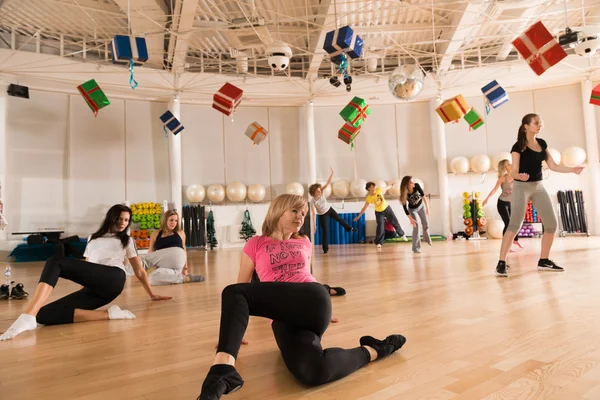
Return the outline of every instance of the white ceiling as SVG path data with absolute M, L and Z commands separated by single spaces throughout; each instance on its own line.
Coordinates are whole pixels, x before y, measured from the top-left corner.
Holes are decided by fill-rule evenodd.
M 429 73 L 426 88 L 417 101 L 437 96 L 441 88 L 444 93 L 481 87 L 491 79 L 502 79 L 504 84 L 519 89 L 577 81 L 587 76 L 594 77 L 598 68 L 598 56 L 588 58 L 572 55 L 540 77 L 536 77 L 516 54 L 510 42 L 531 23 L 541 19 L 556 36 L 568 26 L 600 25 L 600 0 L 458 1 L 442 0 L 53 0 L 0 0 L 0 73 L 7 79 L 17 78 L 24 82 L 36 82 L 38 88 L 70 90 L 82 81 L 94 77 L 110 92 L 126 97 L 135 95 L 153 99 L 166 99 L 176 90 L 188 101 L 209 102 L 211 95 L 225 81 L 237 82 L 244 87 L 247 102 L 297 103 L 313 98 L 323 102 L 347 95 L 342 87 L 335 89 L 322 78 L 332 73 L 332 64 L 322 48 L 325 33 L 337 26 L 351 25 L 365 41 L 363 57 L 350 62 L 350 71 L 354 79 L 352 94 L 368 94 L 375 101 L 391 102 L 395 100 L 387 92 L 387 77 L 398 64 L 418 63 Z M 136 77 L 141 85 L 134 91 L 129 90 L 127 67 L 115 66 L 110 61 L 109 45 L 113 35 L 129 33 L 147 38 L 151 58 L 143 68 L 136 68 Z M 294 54 L 288 70 L 274 75 L 265 59 L 265 47 L 276 39 L 290 44 Z M 239 73 L 235 55 L 249 56 L 249 73 Z M 368 58 L 377 58 L 377 70 L 368 72 L 366 66 Z

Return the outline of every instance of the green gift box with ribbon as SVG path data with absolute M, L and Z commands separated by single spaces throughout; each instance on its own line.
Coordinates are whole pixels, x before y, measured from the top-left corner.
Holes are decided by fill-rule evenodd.
M 484 125 L 484 121 L 474 108 L 470 108 L 472 109 L 464 115 L 463 118 L 468 124 L 469 122 L 470 130 L 475 130 Z
M 371 112 L 369 105 L 367 105 L 365 100 L 359 97 L 354 97 L 350 103 L 340 112 L 340 115 L 344 120 L 355 128 L 358 128 L 364 121 Z
M 100 109 L 110 105 L 110 103 L 108 99 L 104 93 L 94 79 L 92 79 L 76 87 L 90 108 L 94 112 L 94 116 L 96 117 Z

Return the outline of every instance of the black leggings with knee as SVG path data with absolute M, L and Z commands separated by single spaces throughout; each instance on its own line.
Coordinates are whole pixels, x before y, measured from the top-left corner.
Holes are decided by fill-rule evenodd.
M 511 202 L 509 202 L 498 199 L 497 204 L 497 209 L 504 223 L 503 236 L 506 231 L 510 222 L 511 208 Z M 519 241 L 518 232 L 515 236 L 514 241 Z
M 126 274 L 121 268 L 92 263 L 80 260 L 57 256 L 53 256 L 47 260 L 39 282 L 55 287 L 58 281 L 59 277 L 70 280 L 82 286 L 82 289 L 46 305 L 39 310 L 36 318 L 38 323 L 45 325 L 53 325 L 73 323 L 75 309 L 94 310 L 111 302 L 122 293 L 126 279 Z
M 331 318 L 331 300 L 327 289 L 319 283 L 304 283 L 263 282 L 259 283 L 244 283 L 227 286 L 222 293 L 222 308 L 218 352 L 225 352 L 237 358 L 240 346 L 251 315 L 273 319 L 272 328 L 286 366 L 299 381 L 307 385 L 313 386 L 340 379 L 369 363 L 370 355 L 367 349 L 360 347 L 351 349 L 331 348 L 323 350 L 321 346 L 321 338 L 328 326 Z

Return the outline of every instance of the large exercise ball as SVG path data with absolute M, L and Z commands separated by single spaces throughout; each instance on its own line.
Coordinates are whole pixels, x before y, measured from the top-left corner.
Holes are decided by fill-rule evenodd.
M 388 197 L 397 198 L 400 196 L 400 191 L 401 179 L 395 179 L 394 180 L 387 182 L 389 183 L 387 184 L 392 186 L 387 192 Z
M 387 182 L 383 180 L 376 180 L 374 181 L 376 188 L 381 188 L 382 190 L 382 195 L 385 195 L 387 191 L 388 190 L 384 190 L 387 186 Z
M 450 167 L 452 172 L 456 174 L 465 174 L 468 172 L 469 168 L 469 160 L 465 157 L 459 156 L 461 157 L 456 157 L 451 160 L 451 162 Z
M 220 202 L 224 200 L 225 196 L 225 188 L 220 184 L 215 184 L 208 186 L 208 187 L 206 191 L 206 195 L 211 202 Z
M 487 232 L 490 237 L 497 239 L 502 239 L 503 235 L 504 223 L 502 220 L 492 220 L 487 222 Z
M 341 180 L 340 180 L 335 182 L 332 186 L 332 191 L 334 196 L 338 198 L 343 198 L 347 197 L 350 193 L 350 185 L 347 181 Z
M 237 202 L 241 202 L 246 198 L 247 190 L 246 186 L 241 182 L 233 182 L 227 185 L 226 192 L 227 197 L 230 201 Z
M 301 183 L 296 182 L 292 182 L 286 185 L 286 193 L 288 194 L 292 194 L 300 196 L 304 196 L 304 188 Z
M 512 163 L 512 157 L 510 152 L 501 152 L 496 154 L 492 157 L 491 163 L 491 167 L 496 171 L 498 170 L 498 165 L 500 161 L 505 160 L 511 160 Z
M 585 150 L 581 148 L 576 146 L 572 146 L 564 150 L 562 154 L 562 161 L 563 165 L 570 167 L 574 167 L 582 165 L 586 159 L 586 154 Z
M 189 202 L 192 203 L 198 203 L 203 201 L 205 197 L 206 193 L 205 188 L 201 185 L 197 184 L 193 184 L 189 186 L 188 186 L 186 190 L 186 196 Z
M 489 171 L 491 162 L 488 156 L 484 154 L 480 154 L 473 157 L 470 162 L 471 169 L 475 172 L 480 173 L 484 173 L 488 171 Z
M 326 197 L 324 198 L 328 198 L 331 196 L 332 192 L 332 186 L 331 184 L 327 186 L 327 188 L 321 193 Z M 322 187 L 324 187 L 326 183 L 326 181 L 318 181 L 319 185 L 320 183 Z
M 552 157 L 552 158 L 558 166 L 561 162 L 562 157 L 560 152 L 557 150 L 553 148 L 548 148 L 547 151 Z M 542 165 L 543 169 L 549 169 L 548 165 L 546 161 L 542 161 Z
M 266 195 L 266 190 L 264 186 L 260 184 L 253 184 L 248 187 L 247 194 L 248 198 L 253 202 L 258 202 L 263 201 Z
M 365 187 L 367 182 L 363 179 L 356 179 L 351 182 L 350 187 L 350 192 L 351 192 L 353 196 L 361 198 L 362 197 L 366 197 L 367 193 L 367 191 Z

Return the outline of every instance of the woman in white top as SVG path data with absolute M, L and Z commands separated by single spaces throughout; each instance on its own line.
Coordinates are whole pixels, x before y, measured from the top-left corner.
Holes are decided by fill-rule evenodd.
M 33 297 L 25 311 L 0 338 L 0 340 L 8 340 L 25 331 L 36 329 L 37 324 L 52 325 L 112 319 L 133 319 L 136 315 L 115 305 L 101 311 L 95 309 L 110 303 L 119 296 L 124 287 L 126 276 L 124 261 L 127 257 L 137 277 L 152 300 L 166 300 L 172 297 L 156 295 L 152 292 L 147 275 L 137 254 L 134 242 L 127 233 L 131 217 L 131 209 L 123 205 L 115 205 L 109 209 L 99 230 L 90 236 L 84 255 L 87 261 L 56 256 L 47 260 Z M 43 305 L 56 285 L 59 277 L 70 280 L 82 286 L 82 289 L 45 306 Z
M 331 173 L 325 185 L 323 186 L 318 183 L 312 184 L 309 188 L 309 193 L 312 197 L 310 202 L 311 208 L 313 232 L 316 231 L 315 215 L 318 215 L 319 220 L 319 224 L 321 228 L 321 238 L 323 251 L 326 255 L 329 247 L 328 234 L 328 217 L 338 221 L 344 228 L 348 232 L 358 230 L 350 226 L 347 222 L 342 219 L 332 206 L 328 203 L 324 194 L 323 193 L 330 184 L 332 180 L 334 172 L 333 168 L 330 167 Z

